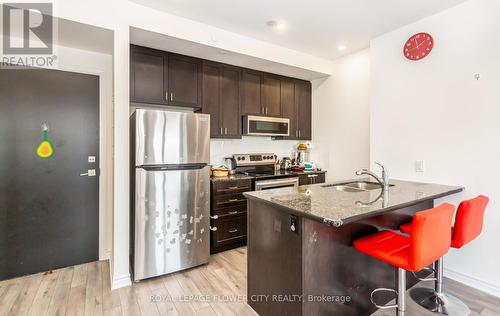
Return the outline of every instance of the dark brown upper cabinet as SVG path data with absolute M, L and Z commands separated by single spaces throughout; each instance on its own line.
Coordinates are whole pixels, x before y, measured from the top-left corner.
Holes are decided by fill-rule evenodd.
M 241 103 L 242 115 L 265 115 L 263 106 L 262 101 L 262 94 L 263 74 L 260 72 L 247 69 L 242 69 L 241 86 Z
M 283 137 L 283 139 L 298 140 L 311 140 L 312 135 L 311 130 L 312 109 L 311 106 L 311 83 L 307 81 L 288 78 L 282 78 L 281 85 L 281 99 L 282 117 L 289 118 L 290 120 L 290 128 L 288 137 Z
M 211 138 L 241 138 L 240 91 L 240 77 L 241 75 L 240 68 L 213 62 L 205 61 L 203 64 L 203 83 L 202 112 L 211 115 Z
M 265 74 L 263 78 L 263 85 L 262 89 L 263 101 L 263 114 L 271 116 L 280 116 L 282 111 L 281 106 L 281 81 L 283 77 L 276 75 L 269 74 Z
M 201 108 L 202 88 L 201 65 L 202 64 L 200 59 L 174 54 L 169 54 L 168 69 L 169 105 L 182 106 L 197 108 Z
M 168 89 L 168 74 L 167 70 L 168 64 L 168 55 L 166 52 L 132 45 L 130 52 L 130 102 L 161 104 L 168 104 L 168 100 L 166 96 Z
M 130 58 L 130 102 L 178 106 L 197 108 L 201 108 L 201 96 L 202 92 L 201 71 L 201 60 L 194 58 L 165 52 L 153 49 L 131 45 Z
M 283 78 L 281 81 L 281 101 L 282 117 L 290 119 L 289 129 L 290 137 L 284 137 L 284 139 L 298 139 L 298 127 L 297 108 L 297 104 L 295 100 L 295 80 L 290 78 Z
M 311 124 L 312 118 L 311 89 L 311 82 L 307 81 L 299 80 L 295 80 L 295 99 L 297 110 L 297 123 L 298 135 L 297 139 L 302 140 L 311 140 L 312 138 Z
M 281 139 L 302 140 L 311 140 L 311 82 L 223 64 L 138 46 L 131 45 L 130 58 L 130 102 L 188 107 L 200 110 L 211 115 L 211 138 L 241 138 L 242 115 L 254 115 L 284 117 L 290 119 L 290 135 Z

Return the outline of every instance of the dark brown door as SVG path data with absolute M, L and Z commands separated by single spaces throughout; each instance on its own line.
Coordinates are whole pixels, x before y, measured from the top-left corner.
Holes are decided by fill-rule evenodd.
M 312 114 L 311 101 L 311 83 L 307 81 L 299 80 L 295 80 L 295 98 L 297 106 L 298 120 L 298 139 L 305 140 L 311 140 L 312 136 L 311 127 Z
M 262 96 L 261 90 L 262 82 L 262 73 L 252 70 L 244 69 L 242 70 L 241 99 L 242 115 L 263 115 Z
M 201 108 L 202 89 L 201 60 L 185 56 L 173 54 L 169 54 L 168 59 L 168 74 L 169 96 L 169 105 L 192 107 L 197 108 Z
M 284 139 L 298 139 L 297 116 L 297 109 L 295 99 L 295 90 L 294 79 L 284 78 L 281 81 L 281 99 L 282 117 L 290 119 L 290 126 L 289 130 L 290 136 Z
M 130 101 L 141 103 L 164 104 L 168 104 L 166 93 L 168 89 L 167 84 L 167 53 L 152 49 L 132 45 L 130 52 Z
M 264 114 L 271 116 L 281 116 L 281 77 L 277 76 L 278 75 L 265 74 L 263 80 L 263 86 L 262 90 L 263 94 L 263 98 Z
M 210 138 L 217 138 L 223 136 L 223 131 L 221 125 L 221 100 L 220 96 L 221 84 L 221 78 L 222 70 L 220 64 L 209 62 L 203 62 L 203 79 L 202 112 L 210 115 Z
M 99 220 L 99 168 L 99 80 L 97 76 L 52 70 L 0 70 L 0 280 L 92 261 L 98 260 Z M 43 139 L 42 124 L 48 125 L 48 140 L 53 144 L 54 154 L 49 158 L 43 159 L 36 155 L 36 149 Z M 79 176 L 89 169 L 96 169 L 97 176 Z M 89 162 L 89 156 L 95 156 L 95 162 Z
M 240 68 L 224 65 L 222 69 L 221 86 L 221 98 L 222 124 L 224 137 L 229 138 L 241 138 L 241 126 L 240 103 Z

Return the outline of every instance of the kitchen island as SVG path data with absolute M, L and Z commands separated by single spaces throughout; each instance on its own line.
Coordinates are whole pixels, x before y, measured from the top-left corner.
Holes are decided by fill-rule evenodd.
M 354 240 L 381 230 L 397 230 L 401 224 L 409 222 L 416 211 L 432 208 L 436 199 L 463 191 L 462 187 L 391 180 L 389 190 L 384 192 L 377 183 L 359 179 L 349 181 L 244 193 L 248 200 L 248 302 L 259 315 L 368 315 L 377 309 L 370 301 L 370 294 L 373 289 L 382 287 L 395 288 L 396 272 L 395 268 L 359 252 L 351 247 Z M 376 297 L 379 302 L 387 302 L 394 297 L 381 294 Z M 417 279 L 408 273 L 408 288 L 417 283 Z

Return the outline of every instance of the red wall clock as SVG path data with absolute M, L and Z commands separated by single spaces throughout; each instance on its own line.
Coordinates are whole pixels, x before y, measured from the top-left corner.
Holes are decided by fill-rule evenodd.
M 404 56 L 409 59 L 413 61 L 417 61 L 422 59 L 429 55 L 432 50 L 434 46 L 434 39 L 430 34 L 426 33 L 417 33 L 408 39 L 403 49 Z

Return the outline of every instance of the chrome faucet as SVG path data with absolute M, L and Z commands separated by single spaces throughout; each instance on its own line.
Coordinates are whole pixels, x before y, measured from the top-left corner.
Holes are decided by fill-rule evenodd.
M 381 178 L 372 172 L 367 169 L 362 169 L 355 172 L 356 175 L 359 176 L 364 175 L 368 175 L 372 177 L 382 186 L 383 190 L 384 191 L 388 191 L 389 187 L 389 184 L 388 173 L 385 167 L 381 164 L 377 162 L 374 163 L 378 165 L 382 168 L 382 174 Z

